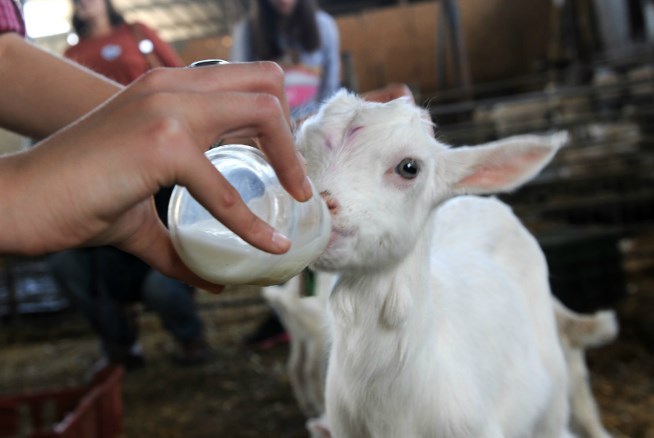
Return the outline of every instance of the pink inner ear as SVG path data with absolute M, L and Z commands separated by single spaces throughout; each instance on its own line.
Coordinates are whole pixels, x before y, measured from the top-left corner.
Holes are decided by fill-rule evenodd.
M 535 170 L 535 166 L 542 162 L 543 157 L 551 151 L 545 148 L 535 150 L 527 151 L 515 156 L 509 158 L 503 157 L 492 157 L 495 158 L 501 158 L 496 162 L 490 161 L 476 168 L 474 172 L 461 180 L 455 185 L 458 187 L 463 187 L 487 189 L 493 189 L 498 190 L 518 184 L 530 176 Z
M 499 185 L 503 185 L 503 180 L 498 172 L 493 168 L 482 167 L 478 169 L 472 174 L 459 181 L 456 185 L 458 187 L 491 187 Z

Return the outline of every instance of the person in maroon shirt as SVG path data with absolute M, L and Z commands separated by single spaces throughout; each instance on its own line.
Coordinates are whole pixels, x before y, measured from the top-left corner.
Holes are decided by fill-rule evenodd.
M 115 8 L 110 0 L 74 0 L 74 14 L 72 18 L 72 25 L 79 39 L 78 43 L 67 48 L 63 55 L 122 84 L 127 85 L 142 75 L 148 70 L 155 67 L 181 67 L 182 63 L 178 55 L 170 45 L 161 39 L 153 29 L 140 22 L 128 24 L 123 17 Z

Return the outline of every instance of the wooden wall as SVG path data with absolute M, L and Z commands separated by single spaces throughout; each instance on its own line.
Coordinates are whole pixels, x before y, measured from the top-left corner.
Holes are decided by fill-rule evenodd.
M 440 8 L 438 1 L 409 4 L 364 11 L 336 17 L 341 35 L 341 49 L 351 55 L 359 91 L 365 91 L 379 87 L 391 82 L 405 82 L 421 93 L 430 93 L 436 91 L 437 80 L 436 57 L 436 44 Z M 535 70 L 537 62 L 545 58 L 549 39 L 550 0 L 459 0 L 473 83 L 480 83 L 504 79 L 529 74 Z M 188 63 L 198 59 L 220 57 L 228 59 L 231 40 L 229 35 L 185 42 L 177 46 L 183 59 Z M 454 82 L 448 77 L 448 82 L 451 87 Z
M 231 44 L 231 36 L 226 35 L 222 36 L 212 37 L 173 43 L 186 66 L 195 61 L 205 59 L 220 59 L 229 60 Z
M 423 92 L 435 91 L 437 82 L 436 45 L 440 20 L 440 7 L 437 1 L 413 5 L 399 6 L 340 17 L 338 21 L 341 32 L 342 49 L 352 53 L 359 87 L 363 91 L 378 87 L 390 82 L 398 81 L 408 83 Z M 523 75 L 533 72 L 538 61 L 545 58 L 547 52 L 550 5 L 550 0 L 517 1 L 513 0 L 460 0 L 461 18 L 473 82 L 478 83 L 498 80 Z M 449 86 L 454 86 L 451 76 L 448 80 Z

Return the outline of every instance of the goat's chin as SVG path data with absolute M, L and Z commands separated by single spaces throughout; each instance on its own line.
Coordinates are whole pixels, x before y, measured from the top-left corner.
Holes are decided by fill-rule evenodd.
M 353 243 L 350 239 L 341 239 L 331 242 L 325 250 L 312 264 L 319 270 L 334 272 L 338 272 L 349 269 L 354 265 L 358 264 L 353 258 L 356 252 Z
M 338 251 L 326 251 L 313 262 L 311 266 L 318 270 L 332 272 L 337 272 L 342 270 L 345 266 L 342 259 L 338 254 Z
M 335 265 L 332 260 L 328 259 L 324 260 L 321 258 L 318 259 L 311 264 L 311 268 L 315 270 L 329 272 L 339 272 L 338 266 Z

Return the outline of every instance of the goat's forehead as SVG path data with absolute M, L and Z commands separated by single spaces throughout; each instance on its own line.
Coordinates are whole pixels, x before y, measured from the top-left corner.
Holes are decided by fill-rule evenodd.
M 414 108 L 404 107 L 377 107 L 360 111 L 345 120 L 338 115 L 324 117 L 318 124 L 324 140 L 324 145 L 328 151 L 341 151 L 356 148 L 374 147 L 381 152 L 380 148 L 387 144 L 391 147 L 396 147 L 398 143 L 414 143 L 433 138 L 433 127 L 430 120 L 425 119 L 423 115 Z
M 361 106 L 354 112 L 350 114 L 347 120 L 344 120 L 343 126 L 350 129 L 354 127 L 364 127 L 372 129 L 382 129 L 390 125 L 399 124 L 412 124 L 419 125 L 424 122 L 424 114 L 422 110 L 416 106 L 403 102 L 394 102 L 386 104 L 369 103 Z M 339 115 L 334 113 L 334 117 L 338 119 Z

